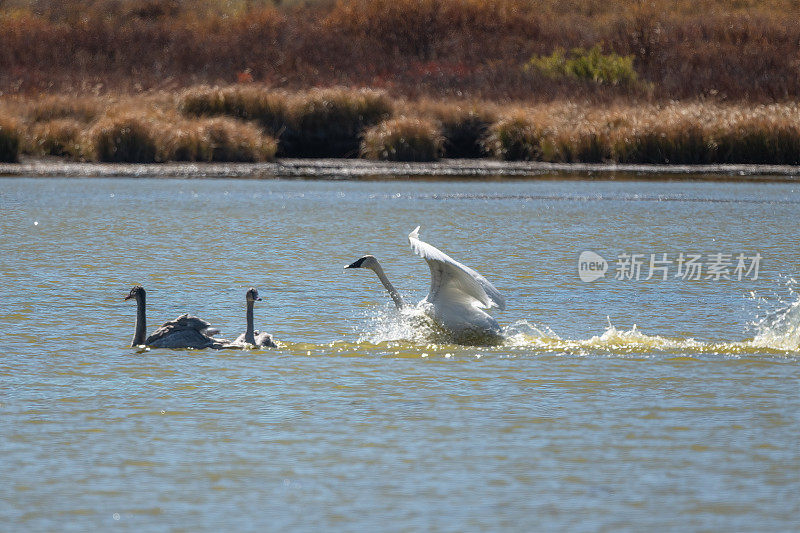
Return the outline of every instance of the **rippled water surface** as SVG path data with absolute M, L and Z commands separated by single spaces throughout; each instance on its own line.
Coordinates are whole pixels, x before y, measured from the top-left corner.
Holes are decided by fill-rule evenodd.
M 197 530 L 616 530 L 620 529 L 795 530 L 800 526 L 800 311 L 793 280 L 800 270 L 800 189 L 791 184 L 552 181 L 460 182 L 355 182 L 138 179 L 1 179 L 0 188 L 0 524 L 12 530 L 162 529 Z M 397 313 L 372 272 L 341 268 L 366 253 L 377 255 L 393 283 L 410 301 L 424 299 L 429 283 L 428 267 L 410 251 L 406 235 L 419 224 L 422 238 L 487 276 L 508 298 L 507 310 L 493 313 L 508 335 L 502 347 L 443 345 Z M 256 327 L 273 333 L 281 348 L 241 352 L 138 350 L 130 347 L 136 306 L 122 299 L 136 282 L 147 288 L 149 329 L 186 311 L 201 316 L 232 338 L 244 331 L 244 292 L 254 285 L 265 299 L 255 309 Z M 647 281 L 650 253 L 675 261 L 679 254 L 731 254 L 730 279 L 679 278 L 677 262 Z M 578 255 L 589 249 L 609 261 L 605 277 L 587 284 L 578 277 Z M 620 254 L 643 254 L 641 279 L 615 279 Z M 761 256 L 758 275 L 733 276 L 737 255 Z

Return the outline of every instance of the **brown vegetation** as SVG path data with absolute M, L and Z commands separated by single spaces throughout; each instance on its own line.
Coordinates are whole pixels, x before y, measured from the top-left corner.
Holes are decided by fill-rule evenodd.
M 395 161 L 435 161 L 442 155 L 444 139 L 435 122 L 418 118 L 398 117 L 383 122 L 367 130 L 364 135 L 361 151 L 364 158 Z
M 215 116 L 224 115 L 257 122 L 280 141 L 279 149 L 282 156 L 301 157 L 354 157 L 358 154 L 360 138 L 364 128 L 375 124 L 392 114 L 392 102 L 384 93 L 372 90 L 353 90 L 342 88 L 315 89 L 294 93 L 267 90 L 252 85 L 221 88 L 211 87 L 188 88 L 180 97 L 179 108 L 186 116 Z
M 800 164 L 800 104 L 791 103 L 761 104 L 697 102 L 585 104 L 562 102 L 498 104 L 479 100 L 393 100 L 382 92 L 333 88 L 290 93 L 252 84 L 245 87 L 197 87 L 176 93 L 162 92 L 146 95 L 81 97 L 79 105 L 68 98 L 8 97 L 0 99 L 0 158 L 13 161 L 19 154 L 52 155 L 87 161 L 265 161 L 282 154 L 306 157 L 364 157 L 398 160 L 431 160 L 441 157 L 493 157 L 501 159 L 558 162 L 679 163 L 753 163 Z
M 8 118 L 0 117 L 0 162 L 16 162 L 18 158 L 20 145 L 20 136 L 16 122 Z
M 425 96 L 543 101 L 570 99 L 609 102 L 621 97 L 652 101 L 703 98 L 772 102 L 800 97 L 800 70 L 797 66 L 800 37 L 800 6 L 794 0 L 622 0 L 618 2 L 591 0 L 341 0 L 277 7 L 266 1 L 159 0 L 75 2 L 8 0 L 0 3 L 0 93 L 64 92 L 85 94 L 181 88 L 202 83 L 214 84 L 253 80 L 278 88 L 294 90 L 336 85 L 384 88 L 396 97 L 417 98 Z M 606 53 L 633 58 L 637 84 L 605 84 L 524 67 L 534 57 L 546 57 L 558 50 L 593 49 L 598 46 Z

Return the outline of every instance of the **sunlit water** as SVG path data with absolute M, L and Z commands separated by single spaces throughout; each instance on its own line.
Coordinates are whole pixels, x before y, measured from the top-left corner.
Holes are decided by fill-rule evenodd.
M 200 530 L 616 530 L 620 529 L 793 530 L 800 528 L 800 312 L 794 278 L 800 274 L 800 190 L 790 184 L 551 181 L 487 182 L 356 182 L 128 179 L 4 179 L 0 181 L 0 527 L 15 530 L 159 529 Z M 444 344 L 419 328 L 418 319 L 398 314 L 372 272 L 341 268 L 366 253 L 377 255 L 394 284 L 412 302 L 424 298 L 430 280 L 426 264 L 411 253 L 406 236 L 418 224 L 422 238 L 484 274 L 508 297 L 508 309 L 494 315 L 508 330 L 505 345 L 479 348 Z M 244 291 L 254 285 L 265 299 L 256 306 L 256 327 L 272 332 L 283 346 L 271 351 L 228 352 L 131 349 L 136 306 L 122 299 L 135 282 L 147 287 L 149 329 L 186 311 L 207 319 L 230 338 L 244 331 Z M 758 278 L 683 280 L 672 265 L 668 278 L 615 280 L 617 258 L 621 253 L 677 254 L 761 254 Z M 586 284 L 578 276 L 578 255 L 590 249 L 610 262 L 606 277 Z

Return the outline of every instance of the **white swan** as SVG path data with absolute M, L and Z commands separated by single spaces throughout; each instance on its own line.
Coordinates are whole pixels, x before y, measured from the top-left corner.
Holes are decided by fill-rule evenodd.
M 155 348 L 192 348 L 199 349 L 208 348 L 221 349 L 226 347 L 231 343 L 224 339 L 217 339 L 212 336 L 220 332 L 210 326 L 211 324 L 197 317 L 186 314 L 181 315 L 177 319 L 167 322 L 157 329 L 153 334 L 146 338 L 146 315 L 145 311 L 146 301 L 146 292 L 143 287 L 136 285 L 131 290 L 124 300 L 136 299 L 137 305 L 137 316 L 135 333 L 130 347 L 146 345 Z
M 495 287 L 479 273 L 453 259 L 433 246 L 419 239 L 419 226 L 408 235 L 409 242 L 413 251 L 428 262 L 431 273 L 431 288 L 426 298 L 417 305 L 421 309 L 451 335 L 458 342 L 471 343 L 499 342 L 502 338 L 502 328 L 495 319 L 484 310 L 494 307 L 505 310 L 505 299 Z M 389 293 L 399 310 L 405 305 L 401 296 L 389 281 L 375 256 L 366 255 L 344 268 L 366 268 L 374 271 Z
M 247 345 L 264 348 L 275 348 L 277 345 L 269 333 L 256 331 L 254 329 L 254 302 L 263 300 L 259 296 L 258 292 L 255 288 L 251 288 L 246 292 L 247 312 L 247 328 L 245 333 L 241 335 L 234 341 L 234 345 L 238 345 L 242 346 Z

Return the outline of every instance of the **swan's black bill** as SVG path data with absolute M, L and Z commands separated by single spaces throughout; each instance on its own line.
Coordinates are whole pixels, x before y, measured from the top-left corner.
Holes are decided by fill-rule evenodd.
M 362 257 L 356 261 L 344 267 L 345 269 L 356 268 L 360 268 L 363 263 L 365 259 L 365 258 Z
M 129 293 L 124 299 L 126 301 L 137 297 L 141 295 L 143 297 L 144 297 L 145 291 L 143 287 L 138 285 L 136 285 L 131 289 Z

